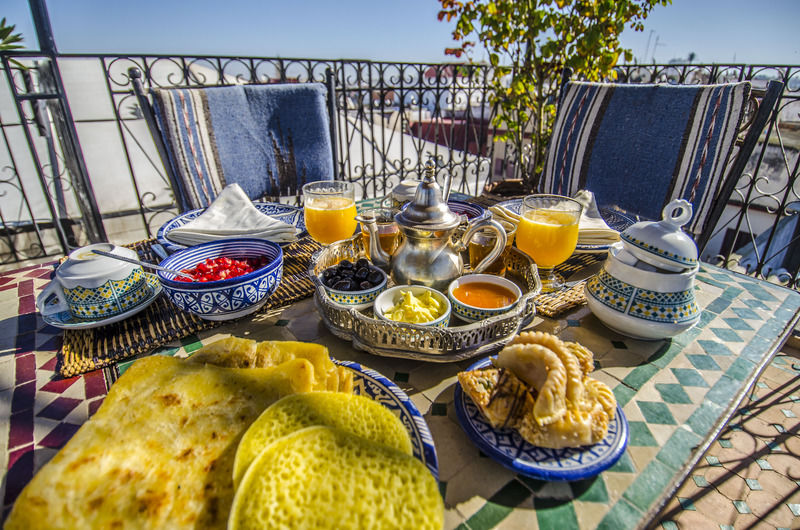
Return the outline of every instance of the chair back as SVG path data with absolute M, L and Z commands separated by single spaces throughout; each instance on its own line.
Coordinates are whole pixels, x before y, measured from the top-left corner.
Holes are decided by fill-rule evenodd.
M 282 197 L 297 195 L 305 182 L 335 179 L 335 145 L 332 137 L 335 130 L 335 102 L 330 90 L 333 82 L 329 75 L 329 84 L 315 83 L 237 85 L 233 86 L 158 88 L 146 92 L 141 83 L 141 74 L 131 69 L 134 89 L 167 172 L 179 206 L 182 211 L 208 206 L 227 184 L 238 183 L 251 199 Z
M 600 206 L 614 206 L 647 219 L 660 219 L 663 208 L 674 198 L 684 198 L 692 204 L 695 215 L 686 229 L 695 236 L 703 229 L 720 193 L 728 163 L 742 123 L 751 89 L 750 82 L 708 85 L 669 85 L 568 82 L 562 89 L 559 107 L 540 185 L 542 191 L 573 196 L 580 189 L 592 190 Z

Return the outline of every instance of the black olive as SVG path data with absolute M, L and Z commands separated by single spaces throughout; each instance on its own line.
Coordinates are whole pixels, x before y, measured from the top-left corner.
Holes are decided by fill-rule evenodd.
M 355 268 L 368 268 L 370 264 L 369 260 L 365 258 L 359 258 L 356 262 L 355 266 L 357 267 Z
M 352 286 L 352 282 L 350 280 L 344 279 L 333 285 L 333 289 L 341 291 L 350 291 Z
M 379 272 L 375 270 L 373 270 L 367 275 L 367 280 L 374 285 L 377 285 L 381 283 L 383 279 L 383 275 Z
M 333 268 L 328 268 L 323 271 L 322 276 L 323 280 L 328 279 L 334 276 L 335 274 L 335 270 L 334 272 Z
M 340 269 L 353 269 L 354 267 L 353 263 L 346 259 L 341 261 L 338 265 Z
M 370 271 L 367 267 L 362 267 L 355 270 L 354 277 L 355 279 L 361 281 L 367 279 L 368 275 L 369 275 Z
M 365 290 L 375 287 L 368 281 L 365 280 L 360 282 L 359 286 L 361 290 Z
M 333 275 L 326 279 L 323 279 L 323 284 L 329 287 L 331 287 L 340 281 L 341 281 L 341 277 L 337 275 Z
M 355 273 L 354 269 L 344 269 L 339 271 L 339 275 L 343 278 L 351 278 L 353 277 Z

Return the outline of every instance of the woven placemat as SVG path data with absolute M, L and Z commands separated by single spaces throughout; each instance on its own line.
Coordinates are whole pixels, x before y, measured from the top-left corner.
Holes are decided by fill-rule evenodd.
M 571 309 L 586 303 L 584 288 L 585 281 L 581 281 L 568 289 L 553 293 L 547 293 L 536 296 L 534 300 L 538 314 L 553 318 L 562 314 Z M 556 273 L 567 279 L 574 273 L 581 269 L 602 261 L 606 258 L 606 253 L 585 253 L 573 255 L 564 263 L 556 267 Z
M 147 353 L 170 342 L 225 323 L 204 320 L 177 307 L 162 293 L 150 306 L 136 315 L 117 323 L 90 329 L 64 331 L 62 348 L 58 355 L 58 371 L 64 378 L 105 367 L 136 355 Z M 321 245 L 307 236 L 284 247 L 284 267 L 283 278 L 279 286 L 258 313 L 285 306 L 312 295 L 314 290 L 314 285 L 307 272 L 313 253 L 320 249 Z M 126 246 L 137 251 L 142 259 L 152 263 L 160 261 L 152 252 L 151 246 L 156 240 L 148 240 Z

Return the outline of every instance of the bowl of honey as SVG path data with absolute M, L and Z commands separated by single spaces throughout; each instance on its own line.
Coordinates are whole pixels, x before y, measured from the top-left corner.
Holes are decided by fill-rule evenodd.
M 465 322 L 472 323 L 506 312 L 515 307 L 522 295 L 520 288 L 513 282 L 503 277 L 489 274 L 468 274 L 453 280 L 448 287 L 448 295 L 452 308 L 452 313 Z

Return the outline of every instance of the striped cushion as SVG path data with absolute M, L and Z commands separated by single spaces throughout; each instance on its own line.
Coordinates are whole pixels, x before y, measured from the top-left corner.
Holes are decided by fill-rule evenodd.
M 325 86 L 317 82 L 279 85 L 253 85 L 199 88 L 153 89 L 154 110 L 178 181 L 179 191 L 191 208 L 206 207 L 228 183 L 238 183 L 251 199 L 267 196 L 295 195 L 304 182 L 333 179 L 333 162 L 327 110 Z
M 694 217 L 687 229 L 694 234 L 701 230 L 722 182 L 750 91 L 749 82 L 715 85 L 631 85 L 569 82 L 563 92 L 540 186 L 541 191 L 573 196 L 580 189 L 592 190 L 601 206 L 615 206 L 650 219 L 660 219 L 662 208 L 674 198 L 684 198 L 693 204 Z

